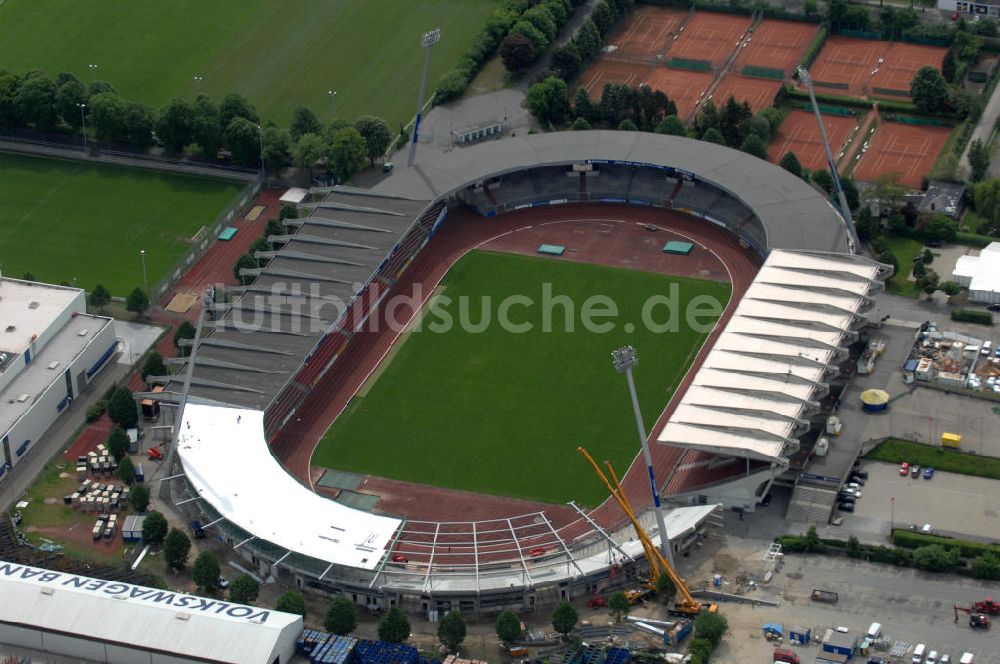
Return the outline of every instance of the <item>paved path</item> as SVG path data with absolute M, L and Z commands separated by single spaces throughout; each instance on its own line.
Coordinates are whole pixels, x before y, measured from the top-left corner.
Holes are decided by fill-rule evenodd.
M 961 157 L 958 170 L 961 175 L 967 178 L 971 171 L 968 159 L 969 150 L 973 141 L 978 139 L 985 143 L 989 140 L 990 136 L 1000 114 L 1000 86 L 994 88 L 993 92 L 985 107 L 981 117 L 972 134 Z

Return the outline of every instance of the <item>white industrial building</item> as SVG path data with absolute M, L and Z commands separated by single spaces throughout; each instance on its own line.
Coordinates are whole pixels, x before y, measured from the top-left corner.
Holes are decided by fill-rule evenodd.
M 937 0 L 937 8 L 941 10 L 956 12 L 970 17 L 974 16 L 1000 18 L 1000 3 L 990 0 L 980 0 L 971 2 L 966 0 Z
M 70 658 L 74 661 L 131 664 L 156 664 L 198 662 L 281 664 L 293 660 L 296 639 L 303 629 L 302 616 L 238 604 L 229 601 L 93 578 L 0 561 L 0 643 L 33 655 L 40 653 Z
M 0 482 L 59 416 L 111 360 L 117 348 L 112 319 L 87 314 L 84 290 L 12 279 L 4 277 L 0 279 L 0 404 Z
M 1000 303 L 1000 242 L 993 242 L 981 250 L 979 256 L 969 255 L 959 257 L 955 266 L 952 277 L 959 285 L 968 289 L 970 301 L 989 304 Z

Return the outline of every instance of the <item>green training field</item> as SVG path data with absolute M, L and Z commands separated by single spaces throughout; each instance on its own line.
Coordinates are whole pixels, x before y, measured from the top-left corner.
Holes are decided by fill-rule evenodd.
M 325 120 L 332 110 L 328 89 L 337 90 L 336 115 L 352 120 L 363 112 L 382 116 L 394 127 L 413 116 L 422 64 L 420 36 L 438 26 L 444 33 L 432 56 L 431 87 L 460 57 L 497 2 L 490 0 L 189 0 L 154 1 L 150 0 L 8 0 L 0 3 L 0 68 L 15 71 L 42 68 L 51 75 L 68 70 L 84 81 L 92 79 L 88 64 L 98 64 L 97 77 L 113 84 L 124 96 L 160 106 L 176 95 L 191 99 L 200 91 L 218 99 L 229 92 L 243 93 L 265 117 L 285 125 L 296 105 L 309 105 Z
M 89 290 L 101 282 L 115 295 L 125 296 L 135 287 L 143 285 L 142 267 L 139 252 L 144 248 L 150 289 L 189 247 L 187 240 L 203 226 L 209 225 L 243 188 L 238 184 L 212 179 L 159 173 L 145 170 L 0 154 L 0 261 L 4 274 L 19 277 L 29 271 L 39 280 L 56 283 L 67 281 Z
M 706 336 L 680 326 L 680 332 L 656 334 L 640 324 L 643 303 L 654 294 L 668 294 L 671 284 L 678 284 L 681 308 L 696 295 L 708 295 L 725 304 L 732 290 L 727 284 L 547 259 L 477 251 L 464 256 L 449 272 L 436 294 L 453 300 L 425 310 L 421 331 L 412 331 L 402 338 L 391 360 L 338 418 L 317 447 L 313 460 L 315 465 L 433 485 L 556 503 L 572 500 L 595 506 L 607 493 L 576 448 L 583 444 L 597 460 L 609 459 L 621 473 L 639 450 L 625 379 L 614 371 L 609 351 L 626 343 L 635 346 L 641 358 L 635 376 L 647 426 L 653 425 Z M 609 333 L 585 332 L 580 325 L 581 304 L 594 293 L 608 295 L 621 312 Z M 551 283 L 553 296 L 565 294 L 576 304 L 576 332 L 565 332 L 563 307 L 552 309 L 556 332 L 542 332 L 542 283 Z M 472 297 L 466 320 L 476 322 L 491 310 L 493 323 L 480 333 L 465 332 L 457 325 L 445 334 L 430 331 L 443 319 L 435 313 L 438 308 L 458 320 L 460 297 Z M 531 333 L 508 333 L 495 323 L 500 301 L 511 295 L 526 295 L 537 303 L 531 307 L 514 306 L 509 316 L 513 323 L 533 322 Z M 481 296 L 490 296 L 492 305 L 483 306 Z M 629 335 L 624 329 L 633 322 L 637 330 Z M 653 320 L 667 318 L 661 308 Z

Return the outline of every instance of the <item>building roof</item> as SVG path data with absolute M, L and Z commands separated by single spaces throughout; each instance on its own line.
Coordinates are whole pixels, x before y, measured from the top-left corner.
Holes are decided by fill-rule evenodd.
M 74 301 L 81 294 L 81 289 L 59 286 L 2 277 L 0 281 L 0 340 L 0 352 L 20 354 L 27 350 L 32 340 L 33 335 L 41 335 Z
M 265 439 L 262 411 L 201 404 L 189 402 L 185 407 L 178 431 L 178 450 L 188 479 L 202 497 L 223 517 L 255 536 L 285 549 L 329 563 L 374 570 L 402 521 L 357 510 L 318 495 L 299 483 L 283 469 L 272 455 Z
M 29 411 L 39 396 L 57 381 L 64 385 L 64 372 L 71 364 L 113 320 L 109 318 L 84 314 L 79 314 L 70 319 L 45 345 L 28 366 L 22 369 L 0 393 L 0 437 L 11 429 L 17 420 Z
M 513 137 L 452 150 L 446 154 L 423 160 L 411 169 L 399 164 L 392 175 L 377 185 L 372 191 L 393 195 L 432 199 L 460 190 L 471 184 L 516 171 L 538 167 L 587 162 L 604 163 L 608 162 L 678 168 L 693 173 L 697 178 L 729 192 L 755 211 L 765 227 L 768 248 L 802 249 L 841 252 L 849 250 L 848 232 L 842 219 L 828 202 L 803 180 L 774 165 L 743 152 L 710 143 L 680 137 L 638 132 L 596 131 L 558 132 Z
M 884 267 L 867 259 L 850 255 L 774 250 L 749 287 L 658 438 L 661 443 L 708 452 L 787 464 L 787 455 L 798 447 L 797 438 L 808 429 L 810 415 L 819 408 L 819 399 L 827 393 L 826 374 L 845 357 L 844 346 L 855 338 L 854 330 L 860 325 L 860 315 L 871 307 L 870 293 L 882 286 L 879 280 L 888 275 Z
M 955 218 L 959 213 L 966 185 L 939 181 L 933 181 L 928 184 L 927 189 L 918 206 L 918 211 L 922 213 L 939 212 Z
M 993 292 L 1000 292 L 1000 242 L 992 242 L 980 251 L 980 256 L 962 256 L 958 258 L 953 274 L 955 278 L 963 277 L 971 279 L 968 291 Z
M 256 662 L 268 664 L 274 660 L 279 639 L 302 630 L 302 616 L 237 604 L 232 602 L 97 579 L 0 561 L 0 622 L 75 636 L 85 635 L 87 639 L 134 648 L 178 655 L 198 661 L 247 663 Z

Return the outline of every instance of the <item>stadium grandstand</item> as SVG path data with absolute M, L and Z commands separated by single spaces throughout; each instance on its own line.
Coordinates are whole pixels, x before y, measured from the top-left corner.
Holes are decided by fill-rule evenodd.
M 259 267 L 242 271 L 246 284 L 224 298 L 204 303 L 209 315 L 186 359 L 187 371 L 168 378 L 166 397 L 182 405 L 174 437 L 184 476 L 173 483 L 174 502 L 196 514 L 265 575 L 290 574 L 300 587 L 347 595 L 358 604 L 401 607 L 428 613 L 456 608 L 469 613 L 517 608 L 588 595 L 621 570 L 622 583 L 642 571 L 642 550 L 617 507 L 608 501 L 592 511 L 572 505 L 470 521 L 431 520 L 361 510 L 316 494 L 303 478 L 294 479 L 274 457 L 290 424 L 324 377 L 349 364 L 367 320 L 456 207 L 472 208 L 484 219 L 520 208 L 586 202 L 674 209 L 728 230 L 764 264 L 699 369 L 688 376 L 666 425 L 654 431 L 656 453 L 672 470 L 662 482 L 675 508 L 668 513 L 667 528 L 674 551 L 684 551 L 702 538 L 722 507 L 752 510 L 787 465 L 787 457 L 811 423 L 826 385 L 861 326 L 886 268 L 852 254 L 848 229 L 829 203 L 802 180 L 773 165 L 725 147 L 672 136 L 596 131 L 507 138 L 450 152 L 413 168 L 400 168 L 370 192 L 343 187 L 312 189 L 299 205 L 301 218 L 284 220 L 288 233 L 268 238 L 274 250 L 258 253 Z M 655 540 L 658 536 L 650 511 L 640 516 Z

